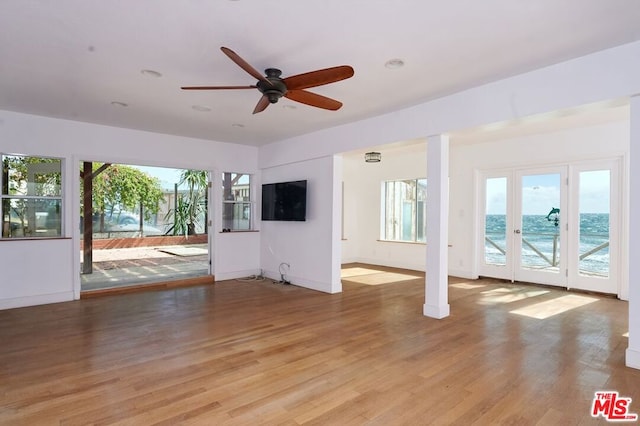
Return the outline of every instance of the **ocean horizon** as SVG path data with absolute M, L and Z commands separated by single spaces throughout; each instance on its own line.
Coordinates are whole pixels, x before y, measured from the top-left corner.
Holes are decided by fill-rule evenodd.
M 552 216 L 550 221 L 546 215 L 523 215 L 521 234 L 523 241 L 521 264 L 525 267 L 538 268 L 555 268 L 559 259 L 559 248 L 562 243 L 559 237 L 559 230 Z M 583 273 L 607 276 L 610 268 L 609 243 L 609 213 L 581 213 L 580 218 L 580 237 L 579 252 L 584 258 L 580 260 L 579 269 Z M 485 262 L 492 264 L 505 264 L 506 256 L 494 244 L 504 251 L 506 247 L 507 232 L 506 227 L 506 215 L 487 214 L 485 224 L 485 235 L 493 244 L 485 240 Z M 554 257 L 554 246 L 556 248 Z

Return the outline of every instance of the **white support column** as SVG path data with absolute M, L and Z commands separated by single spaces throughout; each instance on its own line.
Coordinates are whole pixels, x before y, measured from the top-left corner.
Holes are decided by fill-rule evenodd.
M 333 179 L 332 198 L 333 202 L 332 217 L 332 226 L 331 247 L 332 257 L 331 266 L 332 270 L 331 279 L 331 287 L 330 294 L 338 293 L 342 292 L 341 272 L 342 248 L 342 243 L 341 239 L 342 231 L 342 213 L 343 209 L 342 202 L 343 162 L 342 156 L 338 155 L 334 155 L 332 164 L 333 170 Z
M 631 97 L 630 108 L 630 145 L 629 178 L 629 272 L 629 304 L 628 308 L 629 316 L 629 343 L 626 352 L 626 366 L 640 369 L 640 263 L 630 260 L 636 258 L 640 252 L 640 199 L 640 95 Z
M 448 316 L 450 311 L 448 300 L 448 201 L 449 145 L 448 136 L 437 135 L 428 137 L 427 142 L 427 216 L 426 235 L 427 239 L 426 252 L 425 303 L 423 307 L 424 316 L 440 319 Z

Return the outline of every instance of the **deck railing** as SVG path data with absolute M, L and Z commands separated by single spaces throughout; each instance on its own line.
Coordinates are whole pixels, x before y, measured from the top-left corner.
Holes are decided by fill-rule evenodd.
M 532 243 L 523 236 L 521 238 L 522 244 L 532 250 L 536 255 L 542 259 L 552 267 L 557 267 L 559 264 L 559 234 L 539 233 L 526 233 L 527 236 L 540 237 L 552 237 L 552 250 L 551 254 L 545 253 L 534 245 L 535 242 Z M 610 243 L 609 240 L 607 240 L 585 252 L 579 256 L 579 260 L 583 260 L 591 256 L 608 247 Z M 485 235 L 485 241 L 497 250 L 503 255 L 506 255 L 506 247 L 502 247 L 488 235 Z M 608 238 L 608 234 L 581 234 L 581 237 L 593 237 Z M 502 234 L 494 234 L 504 238 L 505 234 L 501 233 Z

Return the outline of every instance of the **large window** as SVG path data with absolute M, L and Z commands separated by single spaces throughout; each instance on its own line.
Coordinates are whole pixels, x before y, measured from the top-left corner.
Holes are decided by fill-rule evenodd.
M 223 204 L 222 217 L 223 232 L 248 230 L 252 230 L 252 205 L 251 176 L 248 174 L 225 172 L 222 176 Z
M 425 228 L 426 222 L 426 189 L 427 183 L 426 179 L 412 179 L 408 180 L 400 180 L 384 182 L 383 187 L 384 205 L 383 220 L 384 227 L 382 239 L 386 240 L 410 242 L 426 242 Z
M 12 238 L 57 237 L 62 235 L 62 159 L 10 155 L 2 155 L 2 173 L 0 177 L 0 185 L 2 189 L 0 196 L 0 214 L 2 218 L 2 238 Z

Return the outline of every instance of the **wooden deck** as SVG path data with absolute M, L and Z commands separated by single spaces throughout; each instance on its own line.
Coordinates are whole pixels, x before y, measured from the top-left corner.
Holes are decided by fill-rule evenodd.
M 604 424 L 589 415 L 595 390 L 615 390 L 632 399 L 631 412 L 640 413 L 640 371 L 624 367 L 624 353 L 627 346 L 627 303 L 610 298 L 527 285 L 514 285 L 492 280 L 466 281 L 452 278 L 450 282 L 451 317 L 441 320 L 423 317 L 424 278 L 386 269 L 390 281 L 363 270 L 344 279 L 344 293 L 332 295 L 270 282 L 223 281 L 213 285 L 103 297 L 59 304 L 0 311 L 0 425 L 176 425 L 320 424 L 325 425 L 370 424 L 374 425 L 473 424 Z

